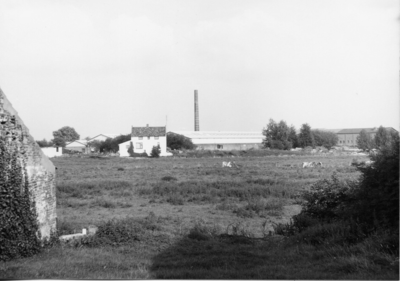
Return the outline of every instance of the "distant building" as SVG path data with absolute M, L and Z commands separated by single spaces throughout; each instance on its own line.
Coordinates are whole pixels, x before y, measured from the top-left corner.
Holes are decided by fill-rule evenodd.
M 153 146 L 159 145 L 161 151 L 160 156 L 166 156 L 173 155 L 166 151 L 166 127 L 149 127 L 148 125 L 145 127 L 132 127 L 131 136 L 131 140 L 123 143 L 119 144 L 119 152 L 120 156 L 129 156 L 128 150 L 132 141 L 134 151 L 133 149 L 134 153 L 145 153 L 150 156 Z
M 104 141 L 109 138 L 113 139 L 114 138 L 122 134 L 100 134 L 94 137 L 89 139 L 88 142 L 91 142 L 96 140 L 99 141 Z
M 259 148 L 262 146 L 262 142 L 265 137 L 260 129 L 260 131 L 194 131 L 171 131 L 167 134 L 178 134 L 190 139 L 197 147 L 197 149 L 220 150 L 245 150 L 253 148 Z
M 42 147 L 41 149 L 44 154 L 49 158 L 60 156 L 62 156 L 62 147 Z
M 379 128 L 375 127 L 373 128 L 360 128 L 342 129 L 337 132 L 336 133 L 338 137 L 338 145 L 341 146 L 357 146 L 357 138 L 362 130 L 365 130 L 367 134 L 369 134 L 372 139 L 374 138 Z M 396 132 L 398 131 L 390 127 L 386 127 L 385 129 L 390 131 L 394 131 Z
M 66 144 L 65 149 L 73 151 L 77 151 L 83 153 L 87 153 L 89 152 L 88 141 L 86 140 L 76 140 L 72 142 Z

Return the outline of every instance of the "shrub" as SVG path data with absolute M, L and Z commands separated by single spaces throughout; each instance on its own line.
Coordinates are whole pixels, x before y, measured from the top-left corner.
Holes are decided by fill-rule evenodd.
M 302 213 L 310 216 L 320 220 L 329 222 L 337 218 L 339 214 L 341 208 L 344 201 L 347 197 L 347 193 L 349 190 L 349 182 L 345 183 L 340 181 L 337 177 L 335 172 L 331 177 L 331 179 L 326 179 L 318 181 L 312 185 L 310 191 L 305 191 L 303 195 L 304 199 L 306 200 L 303 204 L 303 208 Z
M 150 156 L 153 158 L 157 158 L 159 157 L 161 152 L 160 145 L 156 145 L 158 146 L 153 146 Z
M 317 245 L 326 244 L 324 245 L 335 244 L 344 245 L 349 244 L 353 244 L 363 240 L 365 236 L 361 229 L 357 225 L 356 223 L 347 223 L 344 221 L 338 221 L 331 223 L 322 223 L 315 224 L 305 229 L 301 232 L 296 235 L 293 239 L 300 241 L 307 244 Z
M 399 225 L 399 137 L 393 136 L 393 140 L 387 144 L 381 144 L 381 148 L 376 155 L 372 155 L 371 158 L 374 162 L 371 166 L 358 166 L 357 169 L 361 171 L 360 184 L 352 190 L 347 207 L 348 216 L 362 223 L 372 231 L 381 228 L 388 228 L 398 233 Z
M 133 157 L 134 149 L 133 144 L 134 143 L 130 142 L 130 145 L 127 151 L 128 152 L 130 157 Z
M 129 217 L 124 219 L 116 220 L 115 219 L 105 222 L 98 226 L 98 229 L 95 235 L 86 237 L 80 241 L 81 245 L 85 245 L 91 247 L 95 247 L 108 245 L 110 246 L 133 245 L 139 241 L 148 238 L 146 234 L 150 231 L 160 230 L 159 219 L 151 211 L 146 218 L 141 219 L 137 219 Z

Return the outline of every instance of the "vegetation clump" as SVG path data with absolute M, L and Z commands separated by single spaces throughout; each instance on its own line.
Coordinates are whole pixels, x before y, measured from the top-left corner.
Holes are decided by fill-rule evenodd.
M 277 233 L 292 237 L 297 241 L 304 241 L 312 244 L 337 243 L 352 244 L 362 242 L 373 236 L 378 241 L 382 251 L 398 256 L 399 252 L 399 244 L 398 240 L 399 232 L 399 136 L 394 134 L 391 139 L 381 146 L 377 154 L 371 155 L 372 165 L 356 166 L 362 175 L 356 181 L 340 181 L 335 174 L 328 180 L 320 180 L 311 186 L 311 190 L 304 193 L 305 202 L 301 213 L 293 217 L 293 221 L 285 225 L 280 224 L 275 227 Z
M 189 150 L 195 149 L 195 146 L 190 139 L 182 135 L 172 133 L 168 133 L 167 138 L 167 147 L 168 147 L 173 150 L 180 150 L 184 149 Z
M 159 158 L 160 156 L 161 150 L 160 145 L 156 145 L 158 146 L 153 146 L 150 154 L 150 157 L 155 158 Z
M 41 248 L 40 236 L 38 237 L 39 230 L 35 205 L 28 187 L 27 174 L 24 161 L 18 158 L 16 147 L 10 147 L 6 142 L 5 137 L 0 137 L 0 210 L 0 261 L 3 261 L 17 258 L 30 256 L 39 252 Z

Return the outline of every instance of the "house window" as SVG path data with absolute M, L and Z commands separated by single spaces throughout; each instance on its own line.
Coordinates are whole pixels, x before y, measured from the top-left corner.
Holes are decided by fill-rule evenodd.
M 137 142 L 139 143 L 136 143 L 136 149 L 143 149 L 143 144 L 141 142 Z
M 156 140 L 158 140 L 160 138 L 157 136 L 153 138 Z
M 160 142 L 157 142 L 157 145 L 160 146 Z
M 130 145 L 126 145 L 126 148 L 129 149 Z
M 85 152 L 85 148 L 82 148 L 82 152 Z
M 56 152 L 59 152 L 59 147 L 56 147 Z
M 223 149 L 223 145 L 217 144 L 217 149 Z
M 140 140 L 143 140 L 143 137 L 141 136 L 140 135 L 138 139 Z

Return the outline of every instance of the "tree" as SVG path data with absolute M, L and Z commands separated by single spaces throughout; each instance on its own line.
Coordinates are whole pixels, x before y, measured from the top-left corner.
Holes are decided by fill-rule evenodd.
M 292 147 L 295 148 L 299 146 L 298 142 L 298 138 L 295 127 L 292 125 L 290 128 L 288 139 L 288 141 L 292 143 Z
M 104 141 L 100 142 L 100 146 L 99 148 L 100 152 L 110 153 L 109 152 L 115 153 L 119 151 L 119 144 L 131 140 L 131 134 L 126 134 L 128 135 L 121 135 L 114 138 L 113 139 L 109 138 L 108 138 Z
M 161 152 L 160 145 L 156 145 L 158 146 L 153 146 L 150 156 L 153 158 L 157 158 L 159 157 Z
M 66 143 L 64 139 L 60 137 L 55 137 L 52 141 L 55 146 L 61 147 L 65 147 L 66 145 Z
M 374 148 L 374 141 L 368 133 L 367 133 L 365 129 L 361 130 L 360 135 L 358 136 L 356 141 L 357 145 L 358 148 L 363 150 L 364 151 L 368 151 Z
M 79 139 L 80 135 L 76 132 L 74 128 L 68 126 L 64 126 L 58 130 L 53 132 L 54 140 L 53 138 L 53 143 L 59 146 L 65 147 L 65 144 Z
M 334 133 L 325 131 L 317 130 L 311 130 L 312 134 L 314 138 L 315 144 L 317 146 L 323 146 L 328 149 L 330 149 L 337 144 L 338 140 L 338 136 Z
M 184 149 L 188 149 L 190 150 L 195 148 L 195 146 L 190 139 L 182 135 L 172 133 L 168 133 L 167 138 L 167 147 L 170 147 L 168 148 L 177 150 Z
M 134 151 L 133 143 L 131 142 L 130 141 L 130 145 L 127 151 L 129 153 L 130 157 L 133 157 Z
M 306 122 L 305 124 L 303 124 L 300 130 L 299 137 L 298 135 L 299 146 L 304 148 L 305 147 L 310 146 L 314 148 L 315 146 L 315 141 L 312 133 L 311 128 Z
M 374 138 L 375 146 L 377 149 L 381 149 L 385 146 L 390 146 L 392 142 L 396 137 L 398 134 L 397 132 L 391 132 L 383 127 L 384 126 L 380 126 Z
M 290 129 L 286 123 L 286 122 L 282 120 L 278 123 L 277 123 L 272 119 L 270 119 L 268 125 L 267 123 L 267 127 L 263 129 L 263 135 L 265 135 L 265 139 L 263 141 L 264 146 L 269 148 L 276 149 L 284 149 L 289 150 L 292 146 L 292 142 L 289 141 Z
M 92 151 L 96 152 L 100 152 L 100 148 L 102 144 L 102 141 L 96 140 L 92 141 L 89 144 L 90 147 Z
M 53 142 L 52 141 L 48 141 L 45 139 L 37 141 L 36 141 L 40 148 L 41 147 L 51 147 L 53 146 Z

